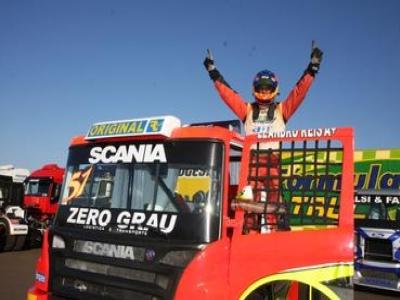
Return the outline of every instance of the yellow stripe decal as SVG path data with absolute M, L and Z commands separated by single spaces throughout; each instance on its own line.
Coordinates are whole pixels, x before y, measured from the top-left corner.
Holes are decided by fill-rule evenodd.
M 339 265 L 319 266 L 315 266 L 314 268 L 295 271 L 290 271 L 269 276 L 258 280 L 248 287 L 241 296 L 239 300 L 243 300 L 255 290 L 264 285 L 277 281 L 297 281 L 309 285 L 313 288 L 317 289 L 330 299 L 333 300 L 340 300 L 336 293 L 334 292 L 328 287 L 321 282 L 323 282 L 340 278 L 349 277 L 353 276 L 354 269 L 352 264 L 337 264 Z

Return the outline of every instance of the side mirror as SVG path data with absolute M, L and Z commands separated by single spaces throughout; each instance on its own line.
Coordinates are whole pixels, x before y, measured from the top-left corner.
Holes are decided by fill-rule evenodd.
M 50 200 L 51 203 L 55 203 L 59 201 L 61 186 L 61 185 L 53 183 L 53 189 Z

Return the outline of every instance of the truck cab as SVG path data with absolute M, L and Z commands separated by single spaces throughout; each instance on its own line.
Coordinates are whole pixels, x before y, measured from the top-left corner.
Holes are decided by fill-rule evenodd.
M 244 137 L 234 131 L 210 124 L 205 125 L 183 126 L 178 118 L 170 116 L 97 123 L 90 128 L 87 135 L 75 137 L 71 142 L 59 207 L 52 227 L 46 232 L 36 270 L 35 283 L 28 292 L 27 300 L 56 299 L 276 299 L 281 296 L 290 299 L 308 299 L 314 295 L 323 299 L 338 299 L 345 293 L 334 283 L 345 282 L 352 276 L 353 248 L 353 193 L 352 129 L 297 131 L 284 133 L 280 136 L 260 137 L 254 136 Z M 328 173 L 334 169 L 340 184 L 332 185 Z M 262 147 L 270 141 L 280 146 L 273 149 Z
M 48 227 L 52 221 L 57 209 L 64 175 L 64 168 L 59 167 L 57 164 L 47 164 L 39 169 L 35 170 L 26 178 L 25 183 L 24 208 L 26 212 L 25 220 L 28 225 L 29 229 L 26 239 L 25 244 L 27 248 L 37 247 L 41 245 L 42 237 L 44 232 Z
M 17 168 L 11 165 L 7 165 L 3 166 L 0 166 L 0 252 L 3 251 L 18 250 L 22 249 L 28 229 L 23 219 L 25 215 L 23 208 L 24 186 L 24 180 L 30 174 L 29 170 Z
M 23 197 L 13 198 L 12 195 L 13 180 L 11 176 L 0 175 L 0 205 L 1 209 L 2 209 L 6 208 L 4 207 L 10 204 L 14 205 L 18 205 L 22 204 L 23 200 Z
M 64 173 L 64 169 L 54 164 L 48 164 L 34 171 L 25 179 L 25 187 L 24 206 L 32 210 L 35 209 L 43 215 L 50 216 L 54 215 L 57 209 Z
M 4 210 L 8 206 L 23 206 L 24 188 L 24 181 L 29 174 L 30 174 L 29 170 L 25 169 L 16 168 L 11 165 L 0 166 L 0 209 Z

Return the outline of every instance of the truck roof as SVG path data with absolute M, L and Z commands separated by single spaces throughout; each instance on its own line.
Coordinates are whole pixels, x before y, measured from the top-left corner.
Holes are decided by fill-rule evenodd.
M 212 122 L 202 124 L 186 125 L 181 126 L 180 120 L 172 116 L 162 116 L 160 117 L 154 117 L 128 120 L 104 122 L 93 124 L 86 136 L 75 136 L 71 141 L 70 146 L 75 146 L 103 142 L 145 141 L 146 140 L 193 139 L 217 139 L 222 141 L 235 143 L 241 145 L 243 141 L 243 137 L 238 132 L 222 127 L 221 122 L 215 122 L 215 126 Z
M 16 168 L 12 165 L 2 165 L 4 166 L 0 166 L 0 175 L 7 176 L 11 177 L 13 180 L 13 182 L 19 182 L 19 183 L 23 182 L 30 173 L 29 170 L 20 168 Z
M 65 169 L 60 167 L 56 164 L 52 163 L 53 164 L 47 164 L 42 167 L 39 169 L 35 170 L 30 174 L 29 178 L 50 178 L 50 177 L 57 182 L 62 182 L 64 174 Z

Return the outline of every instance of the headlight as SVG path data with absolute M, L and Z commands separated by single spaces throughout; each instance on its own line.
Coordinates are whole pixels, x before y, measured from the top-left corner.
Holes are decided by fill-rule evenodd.
M 192 259 L 198 251 L 199 250 L 181 250 L 177 251 L 171 251 L 166 254 L 160 261 L 160 263 L 180 267 L 185 267 Z
M 55 249 L 65 249 L 65 242 L 63 238 L 57 235 L 54 235 L 53 237 L 52 244 L 52 248 Z
M 395 260 L 400 261 L 400 248 L 399 248 L 395 251 L 394 256 Z

